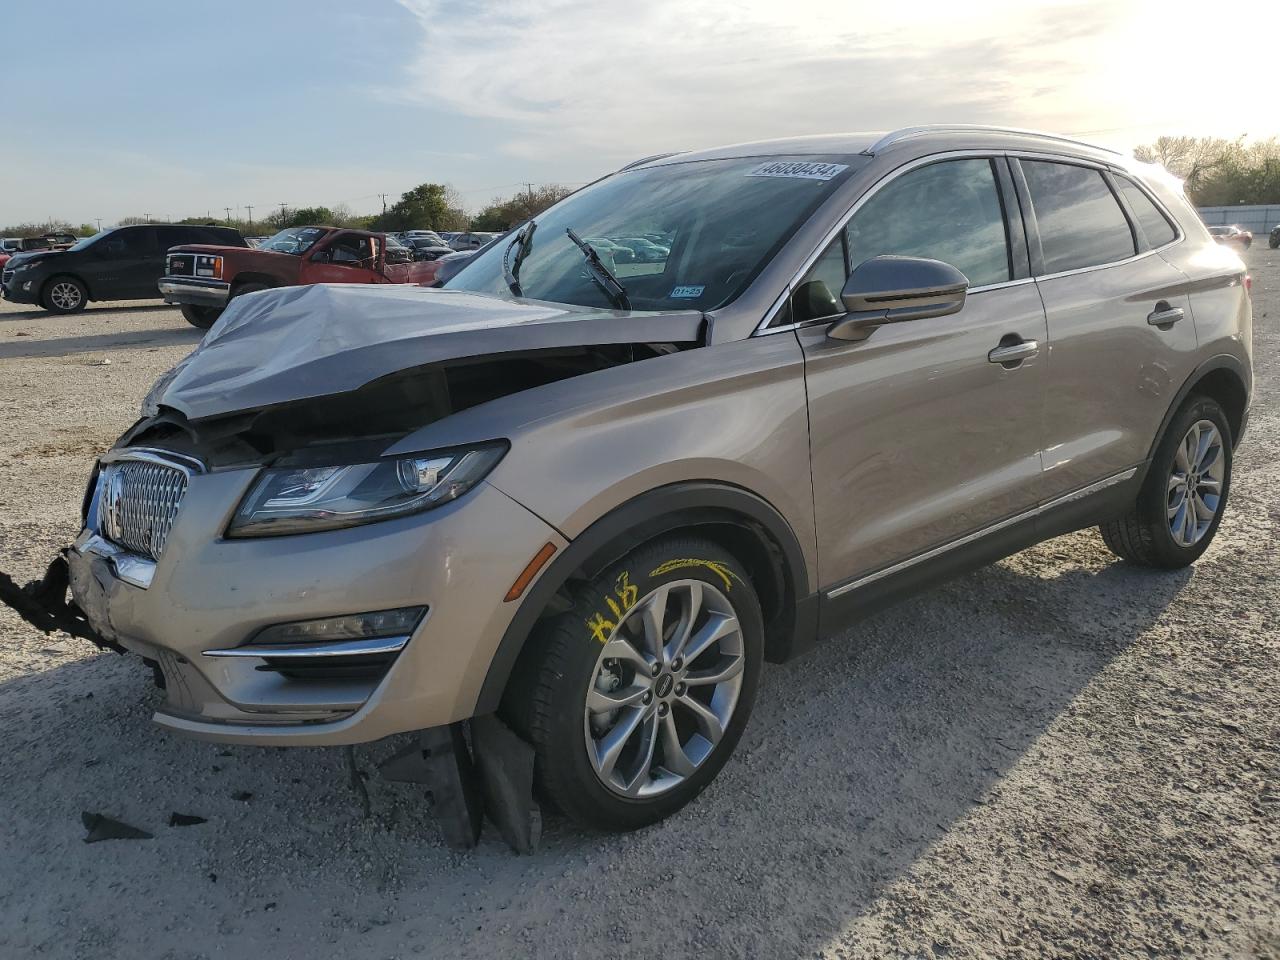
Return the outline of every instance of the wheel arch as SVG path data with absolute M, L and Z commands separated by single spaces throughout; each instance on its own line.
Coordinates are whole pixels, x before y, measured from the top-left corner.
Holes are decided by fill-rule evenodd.
M 71 271 L 64 270 L 50 275 L 41 283 L 40 289 L 39 302 L 43 304 L 45 293 L 52 284 L 61 279 L 71 279 L 80 284 L 86 292 L 86 302 L 94 300 L 93 290 L 89 283 L 81 276 Z
M 1151 444 L 1147 456 L 1149 462 L 1174 417 L 1190 395 L 1196 393 L 1208 396 L 1218 402 L 1224 409 L 1231 429 L 1233 447 L 1237 445 L 1247 421 L 1250 393 L 1249 384 L 1251 380 L 1247 365 L 1239 358 L 1231 354 L 1220 354 L 1205 361 L 1196 368 L 1180 388 L 1169 407 Z
M 269 274 L 254 272 L 242 272 L 237 274 L 232 282 L 229 296 L 234 297 L 238 288 L 251 283 L 261 283 L 270 289 L 281 285 L 280 279 Z
M 769 502 L 742 488 L 714 482 L 682 482 L 654 489 L 638 496 L 607 513 L 574 539 L 530 588 L 508 626 L 491 661 L 473 713 L 479 715 L 497 710 L 519 655 L 536 623 L 550 610 L 557 594 L 571 581 L 592 578 L 628 552 L 672 532 L 695 533 L 717 542 L 743 563 L 759 593 L 766 626 L 766 659 L 775 662 L 786 660 L 813 645 L 817 635 L 817 596 L 797 537 L 782 515 Z

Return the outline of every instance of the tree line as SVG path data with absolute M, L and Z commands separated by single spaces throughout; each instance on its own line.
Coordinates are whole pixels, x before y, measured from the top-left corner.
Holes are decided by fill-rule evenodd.
M 357 215 L 345 204 L 279 208 L 251 221 L 246 218 L 219 218 L 207 216 L 189 216 L 174 222 L 186 224 L 211 224 L 234 227 L 247 236 L 268 235 L 288 227 L 316 224 L 390 232 L 417 229 L 441 231 L 503 231 L 538 214 L 572 191 L 559 185 L 532 186 L 510 198 L 494 198 L 473 218 L 466 213 L 460 195 L 447 184 L 423 183 L 405 192 L 381 214 Z M 61 219 L 41 223 L 28 222 L 0 228 L 0 236 L 35 236 L 52 232 L 91 236 L 96 230 L 92 223 L 74 225 Z M 166 221 L 158 217 L 129 216 L 120 219 L 115 225 L 122 226 Z
M 1189 198 L 1195 206 L 1216 206 L 1246 204 L 1280 204 L 1280 140 L 1274 137 L 1246 144 L 1243 137 L 1232 140 L 1212 137 L 1162 136 L 1152 143 L 1134 148 L 1136 159 L 1159 164 L 1183 181 Z

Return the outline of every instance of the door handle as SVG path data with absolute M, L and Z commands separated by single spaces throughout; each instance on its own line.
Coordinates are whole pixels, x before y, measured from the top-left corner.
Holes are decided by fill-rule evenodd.
M 1019 342 L 1001 345 L 991 350 L 988 354 L 989 362 L 998 364 L 1017 363 L 1037 355 L 1039 351 L 1039 343 L 1035 340 L 1024 340 Z
M 1171 307 L 1165 302 L 1156 304 L 1156 310 L 1147 316 L 1148 324 L 1159 327 L 1169 326 L 1183 319 L 1186 313 L 1179 307 Z

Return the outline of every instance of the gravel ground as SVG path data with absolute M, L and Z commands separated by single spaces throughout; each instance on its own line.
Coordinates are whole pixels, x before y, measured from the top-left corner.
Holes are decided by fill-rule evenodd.
M 552 817 L 538 855 L 518 859 L 490 832 L 478 850 L 462 856 L 445 848 L 416 788 L 368 779 L 374 815 L 364 820 L 337 750 L 224 747 L 167 736 L 148 721 L 158 697 L 142 664 L 66 638 L 43 638 L 0 607 L 0 810 L 0 956 L 115 958 L 279 957 L 710 956 L 738 957 L 1187 956 L 1280 957 L 1280 592 L 1276 585 L 1280 499 L 1280 251 L 1252 249 L 1258 382 L 1250 434 L 1239 454 L 1230 510 L 1209 553 L 1190 571 L 1154 575 L 1115 563 L 1093 531 L 1054 540 L 887 612 L 798 662 L 766 670 L 755 715 L 735 759 L 696 804 L 664 824 L 624 837 L 585 834 Z M 149 383 L 198 341 L 174 309 L 116 304 L 66 319 L 8 304 L 0 306 L 0 569 L 29 578 L 73 535 L 90 459 L 129 424 Z M 81 811 L 103 812 L 150 831 L 155 839 L 84 844 Z M 356 751 L 367 771 L 395 746 L 382 742 Z M 207 818 L 198 826 L 168 827 L 173 811 Z

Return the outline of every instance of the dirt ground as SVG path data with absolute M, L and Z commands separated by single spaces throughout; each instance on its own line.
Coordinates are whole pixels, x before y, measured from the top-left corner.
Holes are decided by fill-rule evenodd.
M 766 669 L 756 711 L 736 757 L 698 802 L 666 823 L 625 837 L 588 834 L 552 817 L 538 855 L 516 858 L 490 830 L 479 849 L 465 856 L 445 849 L 417 787 L 380 782 L 372 768 L 394 744 L 359 747 L 374 812 L 364 820 L 338 750 L 223 747 L 166 735 L 148 720 L 158 696 L 142 663 L 63 637 L 44 638 L 0 607 L 0 957 L 112 958 L 675 957 L 1116 957 L 1151 956 L 1280 957 L 1280 549 L 1280 253 L 1258 245 L 1246 255 L 1254 275 L 1257 392 L 1226 519 L 1212 548 L 1192 570 L 1154 575 L 1117 564 L 1092 530 L 1049 542 L 888 612 L 793 664 Z M 175 310 L 149 304 L 98 306 L 69 319 L 9 304 L 0 306 L 0 568 L 25 580 L 73 537 L 91 459 L 131 422 L 150 382 L 198 342 Z M 81 811 L 107 813 L 153 833 L 154 839 L 84 844 Z M 169 827 L 174 811 L 208 819 L 197 826 Z

